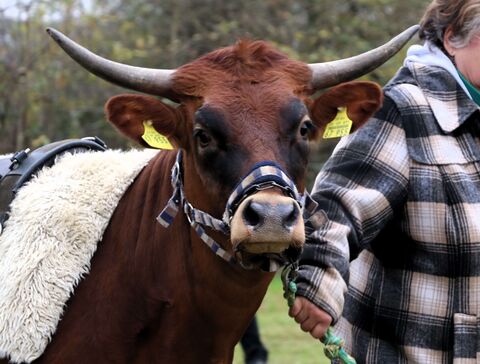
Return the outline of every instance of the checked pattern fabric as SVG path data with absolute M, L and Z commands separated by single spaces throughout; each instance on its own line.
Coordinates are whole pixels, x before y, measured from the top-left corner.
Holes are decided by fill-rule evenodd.
M 480 110 L 451 75 L 442 68 L 412 63 L 402 69 L 385 88 L 384 107 L 361 128 L 342 140 L 316 179 L 312 195 L 326 215 L 327 221 L 310 235 L 300 262 L 297 294 L 306 297 L 331 314 L 334 319 L 336 334 L 345 339 L 346 349 L 360 363 L 447 363 L 462 364 L 479 363 L 480 354 Z

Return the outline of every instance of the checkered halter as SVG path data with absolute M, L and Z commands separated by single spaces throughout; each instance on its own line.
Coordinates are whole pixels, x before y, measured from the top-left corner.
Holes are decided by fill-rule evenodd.
M 282 169 L 279 165 L 271 161 L 265 161 L 254 165 L 251 170 L 234 189 L 228 200 L 223 216 L 221 220 L 193 207 L 187 200 L 184 193 L 182 178 L 182 151 L 178 150 L 176 161 L 171 171 L 171 180 L 173 188 L 173 193 L 167 204 L 157 217 L 157 221 L 166 228 L 172 223 L 180 207 L 182 207 L 187 219 L 202 241 L 206 243 L 214 253 L 229 262 L 234 264 L 238 263 L 246 269 L 252 269 L 254 266 L 248 266 L 237 259 L 225 250 L 205 232 L 204 226 L 226 234 L 230 235 L 230 222 L 237 208 L 244 199 L 257 191 L 270 188 L 277 187 L 297 202 L 305 214 L 311 215 L 317 206 L 316 202 L 306 192 L 300 195 L 294 183 Z M 286 258 L 280 254 L 263 254 L 267 259 L 267 263 L 261 266 L 262 270 L 274 272 L 287 262 Z

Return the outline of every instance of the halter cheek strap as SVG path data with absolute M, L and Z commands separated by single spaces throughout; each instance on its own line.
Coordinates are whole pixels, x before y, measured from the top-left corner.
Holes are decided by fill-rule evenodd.
M 226 235 L 230 234 L 230 221 L 237 208 L 245 198 L 257 191 L 275 186 L 283 190 L 285 194 L 297 201 L 304 212 L 309 216 L 316 210 L 317 204 L 306 192 L 302 195 L 298 191 L 294 183 L 276 162 L 267 161 L 256 164 L 234 189 L 228 200 L 222 219 L 220 220 L 203 211 L 194 208 L 188 201 L 184 193 L 181 165 L 182 161 L 182 154 L 181 149 L 177 154 L 176 160 L 171 172 L 171 178 L 173 193 L 167 204 L 157 217 L 157 221 L 166 228 L 170 226 L 181 206 L 190 224 L 202 241 L 206 243 L 214 253 L 230 263 L 237 263 L 236 259 L 207 234 L 204 227 L 209 227 Z M 270 257 L 268 268 L 263 269 L 272 272 L 277 270 L 285 263 Z

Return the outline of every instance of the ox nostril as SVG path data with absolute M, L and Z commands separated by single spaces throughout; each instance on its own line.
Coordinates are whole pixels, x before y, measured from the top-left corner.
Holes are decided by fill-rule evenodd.
M 263 224 L 265 215 L 266 209 L 265 205 L 254 201 L 250 201 L 243 211 L 243 218 L 246 224 L 253 227 L 256 227 Z
M 282 218 L 282 223 L 284 227 L 289 228 L 293 226 L 297 223 L 299 215 L 299 210 L 297 206 L 293 201 L 292 203 L 279 206 L 280 214 Z

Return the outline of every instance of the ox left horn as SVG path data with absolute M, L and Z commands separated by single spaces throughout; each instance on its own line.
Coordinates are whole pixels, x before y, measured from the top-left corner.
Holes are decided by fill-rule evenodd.
M 347 81 L 353 80 L 370 72 L 380 66 L 396 54 L 418 31 L 420 25 L 415 25 L 410 27 L 386 43 L 374 49 L 358 55 L 344 59 L 329 62 L 309 64 L 312 74 L 311 87 L 316 90 L 331 87 Z
M 170 93 L 172 82 L 172 75 L 176 70 L 160 69 L 156 69 L 137 67 L 111 61 L 101 57 L 91 52 L 78 44 L 60 32 L 52 28 L 47 28 L 47 32 L 64 51 L 74 60 L 89 71 L 99 77 L 119 86 L 149 94 L 162 96 Z

